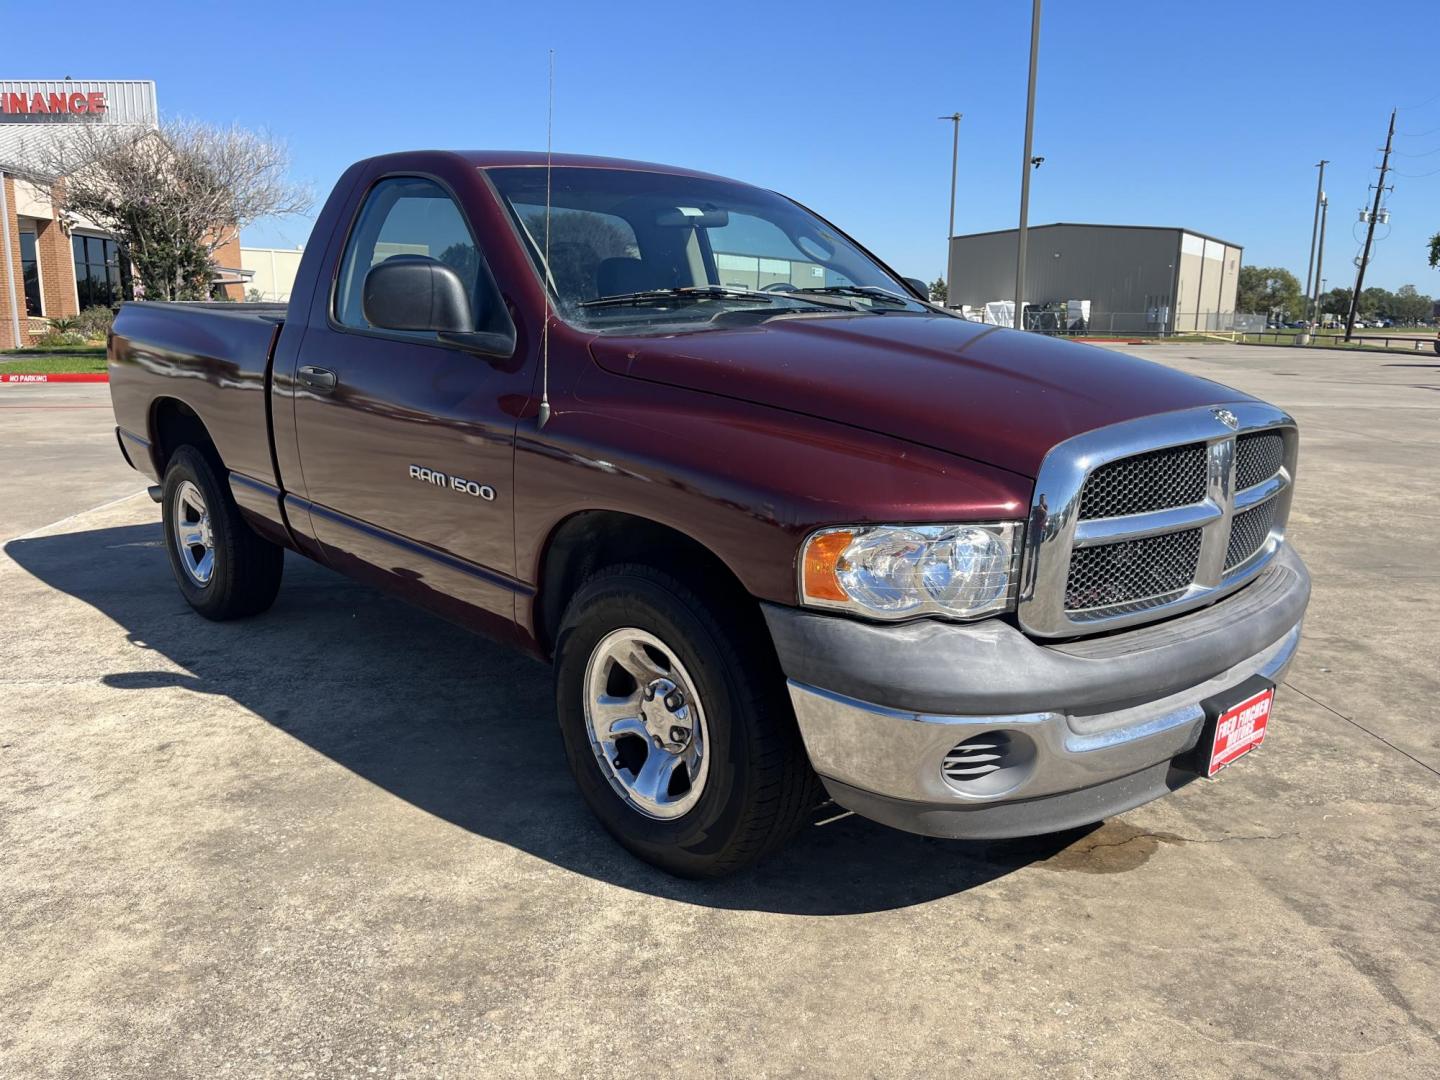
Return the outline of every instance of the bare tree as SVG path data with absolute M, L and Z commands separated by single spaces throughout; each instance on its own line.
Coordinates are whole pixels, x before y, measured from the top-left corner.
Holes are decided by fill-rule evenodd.
M 54 179 L 53 198 L 62 216 L 72 223 L 83 218 L 116 235 L 123 265 L 133 261 L 147 296 L 156 299 L 192 299 L 206 296 L 216 251 L 248 225 L 263 218 L 303 213 L 313 201 L 308 188 L 287 181 L 288 153 L 284 144 L 263 133 L 180 120 L 141 132 L 116 125 L 74 125 L 29 152 L 39 179 Z

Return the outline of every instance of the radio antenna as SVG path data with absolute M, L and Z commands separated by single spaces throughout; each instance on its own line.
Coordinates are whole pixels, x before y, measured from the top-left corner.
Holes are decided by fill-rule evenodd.
M 552 179 L 552 161 L 555 52 L 552 48 L 549 52 L 549 69 L 547 119 L 546 164 L 546 187 L 543 258 L 545 269 L 545 306 L 541 340 L 542 394 L 538 412 L 537 429 L 543 429 L 552 414 L 548 394 L 548 348 L 551 317 L 550 304 L 550 287 L 551 281 L 550 258 Z

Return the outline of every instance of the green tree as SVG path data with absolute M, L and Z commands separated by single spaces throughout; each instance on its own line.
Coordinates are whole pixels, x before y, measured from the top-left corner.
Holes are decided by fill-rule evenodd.
M 1393 314 L 1396 319 L 1408 324 L 1417 323 L 1428 319 L 1433 312 L 1434 302 L 1430 296 L 1420 293 L 1414 284 L 1401 285 L 1393 299 Z
M 1440 232 L 1438 232 L 1429 239 L 1429 247 L 1428 262 L 1430 267 L 1440 269 Z
M 1237 286 L 1237 311 L 1286 318 L 1298 318 L 1303 314 L 1305 305 L 1301 293 L 1301 286 L 1294 274 L 1284 268 L 1243 266 L 1240 271 Z
M 1353 290 L 1346 288 L 1335 288 L 1323 293 L 1320 298 L 1320 309 L 1322 313 L 1343 317 L 1347 315 Z
M 211 253 L 201 241 L 173 228 L 173 218 L 166 214 L 164 207 L 136 201 L 116 206 L 117 233 L 126 237 L 126 251 L 149 298 L 171 300 L 202 300 L 209 298 L 209 280 L 211 276 Z
M 1394 317 L 1394 294 L 1381 287 L 1368 287 L 1361 293 L 1357 307 L 1357 314 L 1367 318 Z
M 929 286 L 929 298 L 933 303 L 944 304 L 948 301 L 948 289 L 946 281 L 943 277 L 937 277 Z

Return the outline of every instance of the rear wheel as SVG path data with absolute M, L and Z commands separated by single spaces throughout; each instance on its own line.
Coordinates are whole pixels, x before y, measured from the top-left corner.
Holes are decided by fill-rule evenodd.
M 585 800 L 606 828 L 630 851 L 665 870 L 687 877 L 716 877 L 739 870 L 778 848 L 793 834 L 822 795 L 801 743 L 777 665 L 737 613 L 658 569 L 633 565 L 608 569 L 585 583 L 570 603 L 559 633 L 556 668 L 557 706 L 569 763 Z
M 212 462 L 196 448 L 186 445 L 175 452 L 166 470 L 162 496 L 162 512 L 167 552 L 176 581 L 189 604 L 200 614 L 216 621 L 258 614 L 271 606 L 278 591 L 283 571 L 283 549 L 257 535 L 244 520 L 227 486 L 222 482 Z

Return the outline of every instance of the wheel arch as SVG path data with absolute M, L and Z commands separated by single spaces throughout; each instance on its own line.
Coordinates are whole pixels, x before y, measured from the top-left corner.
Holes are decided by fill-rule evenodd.
M 164 396 L 156 399 L 150 406 L 149 427 L 152 455 L 158 475 L 162 481 L 170 461 L 179 447 L 192 445 L 203 454 L 219 469 L 224 469 L 217 447 L 205 423 L 194 409 L 179 398 Z
M 626 512 L 596 509 L 576 512 L 556 523 L 542 548 L 533 613 L 533 632 L 543 654 L 550 657 L 569 600 L 587 579 L 609 566 L 635 562 L 665 570 L 687 583 L 710 602 L 723 603 L 741 610 L 750 609 L 759 629 L 765 627 L 758 603 L 726 561 L 700 541 L 670 525 Z

